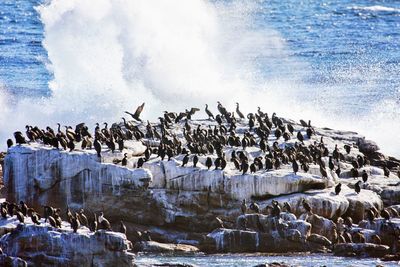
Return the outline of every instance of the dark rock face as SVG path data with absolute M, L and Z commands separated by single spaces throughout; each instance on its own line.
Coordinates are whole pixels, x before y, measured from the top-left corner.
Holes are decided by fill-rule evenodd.
M 28 266 L 27 262 L 21 259 L 22 258 L 8 256 L 4 254 L 3 254 L 1 255 L 0 256 L 0 266 L 9 267 L 26 267 Z
M 360 138 L 358 141 L 358 146 L 360 151 L 366 154 L 372 154 L 377 151 L 380 150 L 379 146 L 374 141 L 365 139 L 366 138 Z
M 389 253 L 389 247 L 385 245 L 380 245 L 369 243 L 345 243 L 343 244 L 339 244 L 335 245 L 334 252 L 335 255 L 340 256 L 354 256 L 375 257 L 382 257 L 387 254 Z

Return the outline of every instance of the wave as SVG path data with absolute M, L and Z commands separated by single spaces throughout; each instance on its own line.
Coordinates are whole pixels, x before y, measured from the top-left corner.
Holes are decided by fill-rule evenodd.
M 48 54 L 49 62 L 48 67 L 54 78 L 49 85 L 51 96 L 40 99 L 25 98 L 19 99 L 17 104 L 5 106 L 10 96 L 0 92 L 0 105 L 4 103 L 5 109 L 0 115 L 0 139 L 5 140 L 17 129 L 22 129 L 26 123 L 44 127 L 48 125 L 53 126 L 58 122 L 71 125 L 85 121 L 92 127 L 94 123 L 120 120 L 124 110 L 132 110 L 143 102 L 147 102 L 142 116 L 146 119 L 156 119 L 163 110 L 182 111 L 186 108 L 195 107 L 204 108 L 204 104 L 216 105 L 216 101 L 221 101 L 232 110 L 239 101 L 244 112 L 254 112 L 257 106 L 268 112 L 295 119 L 311 119 L 315 125 L 359 131 L 378 141 L 387 152 L 396 155 L 400 151 L 392 144 L 398 132 L 388 131 L 392 124 L 400 125 L 399 116 L 390 119 L 375 117 L 383 111 L 378 110 L 366 114 L 334 113 L 327 109 L 324 101 L 330 101 L 331 105 L 343 106 L 341 98 L 322 98 L 328 94 L 335 95 L 335 90 L 327 92 L 326 88 L 313 88 L 312 94 L 303 81 L 311 70 L 307 63 L 295 59 L 280 33 L 267 26 L 258 27 L 255 21 L 255 13 L 259 12 L 259 4 L 240 1 L 209 2 L 201 0 L 182 1 L 178 0 L 98 0 L 95 5 L 90 1 L 68 0 L 54 0 L 37 8 L 45 29 L 43 44 Z M 377 107 L 387 107 L 386 103 L 377 103 Z M 277 67 L 277 72 L 265 71 L 266 67 L 272 70 Z M 315 97 L 305 97 L 315 93 Z
M 379 12 L 391 12 L 400 13 L 400 9 L 398 9 L 390 7 L 383 6 L 377 5 L 373 5 L 375 6 L 356 6 L 350 7 L 347 9 L 358 10 L 366 11 Z

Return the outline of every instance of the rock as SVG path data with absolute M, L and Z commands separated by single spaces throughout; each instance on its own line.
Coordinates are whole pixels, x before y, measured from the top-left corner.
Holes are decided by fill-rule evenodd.
M 373 207 L 377 208 L 379 210 L 383 210 L 383 204 L 382 200 L 379 195 L 372 191 L 368 190 L 362 189 L 360 193 L 356 194 L 354 190 L 349 190 L 346 186 L 342 186 L 342 190 L 346 197 L 349 202 L 349 206 L 344 216 L 350 216 L 353 220 L 353 222 L 357 223 L 364 219 L 365 211 Z
M 358 146 L 360 151 L 366 154 L 371 154 L 381 149 L 379 147 L 374 141 L 368 140 L 364 138 L 360 138 L 358 141 Z
M 77 234 L 66 230 L 57 230 L 50 227 L 31 225 L 24 225 L 20 224 L 14 231 L 3 236 L 0 240 L 0 244 L 3 249 L 4 253 L 24 259 L 30 264 L 35 264 L 81 266 L 133 266 L 134 254 L 126 252 L 132 247 L 130 243 L 123 235 L 119 233 L 99 231 L 95 233 L 81 233 Z
M 133 250 L 137 252 L 156 253 L 170 253 L 175 255 L 176 254 L 191 254 L 199 252 L 198 248 L 190 245 L 180 244 L 173 244 L 161 243 L 153 241 L 140 241 L 142 242 L 137 242 L 134 246 Z
M 112 194 L 118 196 L 123 188 L 146 188 L 153 178 L 149 170 L 143 169 L 131 169 L 113 164 L 107 163 L 100 163 L 98 158 L 94 151 L 90 151 L 78 152 L 80 151 L 69 152 L 53 149 L 36 144 L 31 146 L 24 145 L 11 147 L 8 152 L 5 158 L 4 181 L 8 190 L 7 198 L 19 200 L 24 199 L 26 203 L 34 202 L 39 195 L 47 200 L 51 200 L 49 196 L 44 195 L 41 193 L 51 190 L 58 189 L 61 194 L 58 198 L 64 198 L 68 203 L 77 202 L 84 192 L 87 194 L 98 194 L 106 190 L 110 190 Z M 65 206 L 64 201 L 62 206 Z
M 312 215 L 307 217 L 306 221 L 310 223 L 311 225 L 311 232 L 314 234 L 318 234 L 318 235 L 326 237 L 328 240 L 333 241 L 336 239 L 336 224 L 332 221 L 316 214 L 312 214 Z
M 26 267 L 28 266 L 27 262 L 23 260 L 20 258 L 16 257 L 8 256 L 4 254 L 1 254 L 0 257 L 0 266 L 11 267 Z
M 389 246 L 384 245 L 380 245 L 369 243 L 342 243 L 340 244 L 336 244 L 334 248 L 334 255 L 340 256 L 344 256 L 355 255 L 365 257 L 382 257 L 387 254 L 389 253 Z
M 312 233 L 308 238 L 307 236 L 307 241 L 310 242 L 322 245 L 326 247 L 330 247 L 332 244 L 332 242 L 330 240 L 323 236 L 316 234 Z

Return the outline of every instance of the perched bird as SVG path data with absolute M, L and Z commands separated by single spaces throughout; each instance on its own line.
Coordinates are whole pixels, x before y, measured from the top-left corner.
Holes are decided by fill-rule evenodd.
M 101 212 L 98 218 L 98 221 L 100 225 L 101 229 L 110 230 L 111 230 L 111 225 L 109 221 L 105 218 L 103 212 Z
M 341 190 L 341 185 L 343 184 L 339 183 L 338 183 L 335 188 L 335 194 L 338 195 L 339 195 L 339 194 Z
M 383 169 L 384 171 L 384 176 L 389 177 L 390 173 L 390 171 L 385 165 Z
M 246 214 L 247 210 L 247 206 L 246 201 L 244 198 L 241 205 L 241 210 L 242 214 Z
M 358 181 L 354 186 L 356 187 L 354 188 L 357 195 L 358 194 L 359 194 L 361 190 L 361 189 L 360 185 L 361 181 Z
M 367 170 L 363 170 L 362 175 L 362 179 L 364 183 L 366 183 L 368 179 L 368 175 L 366 171 Z
M 310 205 L 306 199 L 303 199 L 302 203 L 303 207 L 308 213 L 312 213 L 312 210 Z
M 189 156 L 190 155 L 186 154 L 183 159 L 182 162 L 182 167 L 183 167 L 188 163 L 189 159 Z
M 193 160 L 193 167 L 196 167 L 197 164 L 199 159 L 197 155 L 194 155 Z
M 120 223 L 119 232 L 120 232 L 126 235 L 127 229 L 125 225 L 121 219 Z
M 299 166 L 296 160 L 293 160 L 292 164 L 293 170 L 295 174 L 296 175 L 299 170 Z
M 249 209 L 255 212 L 255 213 L 259 213 L 260 211 L 259 205 L 256 203 L 252 201 L 249 206 Z
M 205 164 L 208 169 L 208 171 L 211 167 L 213 163 L 211 158 L 209 157 L 207 157 Z

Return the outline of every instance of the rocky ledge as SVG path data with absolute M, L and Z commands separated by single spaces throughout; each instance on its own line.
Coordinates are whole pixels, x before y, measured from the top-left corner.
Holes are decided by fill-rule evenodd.
M 28 134 L 38 134 L 29 144 L 23 142 L 10 146 L 4 159 L 4 190 L 8 201 L 25 201 L 38 208 L 49 203 L 56 207 L 69 207 L 74 210 L 83 208 L 89 212 L 97 213 L 103 211 L 110 220 L 114 230 L 121 219 L 126 223 L 128 237 L 139 251 L 179 251 L 177 244 L 189 245 L 187 251 L 227 252 L 340 251 L 335 244 L 374 243 L 383 252 L 397 253 L 398 229 L 396 204 L 400 204 L 399 161 L 380 153 L 377 145 L 357 133 L 317 127 L 303 121 L 299 123 L 262 112 L 251 113 L 245 118 L 237 119 L 228 112 L 222 110 L 216 119 L 194 120 L 186 113 L 186 121 L 173 113 L 165 113 L 159 123 L 128 122 L 112 124 L 111 128 L 95 129 L 96 150 L 87 144 L 92 137 L 85 126 L 67 128 L 66 132 L 59 131 L 53 138 L 50 130 L 39 132 L 28 126 Z M 354 255 L 364 255 L 373 250 L 370 245 L 353 245 Z M 145 241 L 140 234 L 145 230 L 149 234 Z M 59 148 L 64 141 L 68 143 L 68 149 Z M 163 245 L 156 242 L 176 244 Z
M 4 262 L 6 266 L 100 266 L 133 266 L 134 262 L 134 254 L 128 252 L 132 247 L 131 242 L 127 240 L 125 234 L 102 230 L 99 230 L 94 233 L 85 227 L 80 228 L 78 232 L 74 233 L 67 222 L 63 222 L 61 229 L 52 227 L 49 223 L 45 223 L 43 218 L 40 221 L 40 225 L 34 224 L 27 216 L 24 223 L 20 223 L 16 216 L 0 219 L 0 246 L 3 252 L 0 262 Z

